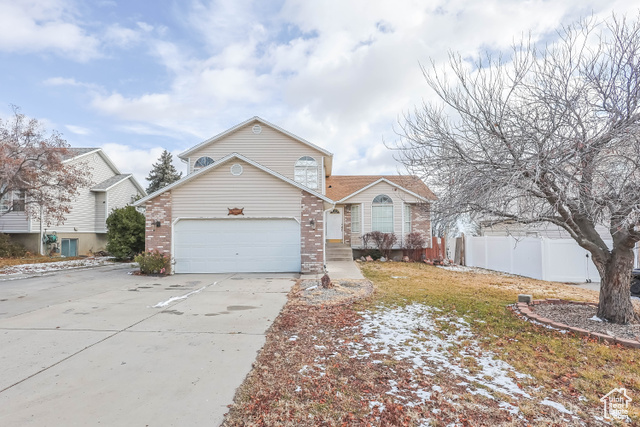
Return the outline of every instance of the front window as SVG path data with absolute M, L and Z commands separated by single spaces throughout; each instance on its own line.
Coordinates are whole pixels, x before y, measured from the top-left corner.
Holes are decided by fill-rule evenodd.
M 407 234 L 412 232 L 411 227 L 412 227 L 411 218 L 411 205 L 405 203 L 404 208 L 404 232 Z
M 295 163 L 294 172 L 294 181 L 301 184 L 311 189 L 318 189 L 318 163 L 313 157 L 307 156 L 303 156 Z
M 361 214 L 360 205 L 352 205 L 351 208 L 351 229 L 352 233 L 361 233 Z
M 393 201 L 388 195 L 379 195 L 372 201 L 372 231 L 378 231 L 386 233 L 393 233 L 394 229 L 393 224 Z

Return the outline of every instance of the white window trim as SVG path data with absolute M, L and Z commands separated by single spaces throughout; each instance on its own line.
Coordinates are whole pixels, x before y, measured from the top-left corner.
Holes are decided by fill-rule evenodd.
M 361 204 L 353 204 L 351 207 L 351 232 L 355 234 L 363 234 L 362 231 L 363 227 L 362 214 L 363 209 Z M 359 230 L 355 231 L 353 227 L 354 221 L 353 221 L 355 217 L 353 214 L 353 210 L 354 206 L 358 208 L 358 220 Z
M 319 163 L 314 157 L 310 156 L 303 156 L 296 160 L 294 167 L 294 181 L 307 187 L 314 190 L 318 190 L 321 182 L 320 172 L 319 174 L 318 167 Z M 315 183 L 309 179 L 309 172 L 314 170 L 315 174 Z M 308 162 L 313 161 L 315 165 L 307 165 L 297 164 L 303 161 Z M 303 171 L 304 175 L 303 180 L 299 179 L 298 171 Z M 308 185 L 313 184 L 315 185 Z
M 403 205 L 403 236 L 405 236 L 410 233 L 412 232 L 412 225 L 413 227 L 412 218 L 412 210 L 413 208 L 411 204 L 405 203 Z M 407 220 L 407 210 L 408 208 L 409 215 L 409 219 Z M 408 230 L 407 227 L 407 223 L 408 225 Z
M 395 204 L 390 196 L 383 194 L 379 194 L 372 200 L 371 207 L 371 231 L 380 231 L 386 233 L 394 233 L 395 229 L 395 214 L 394 210 L 395 208 Z M 376 230 L 374 227 L 374 212 L 375 208 L 389 208 L 390 214 L 391 212 L 390 219 L 391 230 Z M 379 204 L 374 202 L 376 198 L 381 197 L 379 196 L 384 196 L 388 198 L 392 203 L 383 203 L 385 204 L 379 203 Z

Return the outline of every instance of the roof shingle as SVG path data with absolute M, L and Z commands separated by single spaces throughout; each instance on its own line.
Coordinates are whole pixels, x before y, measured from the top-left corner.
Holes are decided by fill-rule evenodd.
M 359 175 L 339 176 L 333 175 L 326 178 L 326 196 L 335 201 L 340 200 L 369 185 L 383 178 L 397 185 L 429 200 L 436 200 L 437 198 L 421 179 L 416 176 L 408 175 Z

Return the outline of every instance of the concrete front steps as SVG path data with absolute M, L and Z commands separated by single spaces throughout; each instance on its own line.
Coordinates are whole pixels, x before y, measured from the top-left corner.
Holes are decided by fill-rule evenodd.
M 334 243 L 326 242 L 326 261 L 353 261 L 353 252 L 350 246 L 343 243 Z

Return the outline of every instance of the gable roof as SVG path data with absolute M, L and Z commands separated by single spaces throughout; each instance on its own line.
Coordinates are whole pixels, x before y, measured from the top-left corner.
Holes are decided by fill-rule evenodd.
M 152 193 L 134 203 L 133 206 L 137 206 L 141 205 L 163 193 L 172 189 L 180 186 L 206 173 L 211 170 L 219 167 L 233 159 L 239 159 L 265 172 L 315 196 L 329 203 L 333 203 L 333 201 L 327 197 L 292 180 L 238 153 L 232 153 L 219 160 L 184 177 L 179 180 Z
M 293 139 L 314 149 L 317 150 L 328 157 L 326 164 L 327 171 L 331 172 L 333 154 L 326 150 L 284 129 L 257 116 L 255 116 L 247 120 L 194 146 L 178 155 L 179 158 L 186 160 L 190 154 L 206 146 L 231 134 L 249 124 L 254 122 L 258 122 L 274 129 L 288 136 Z
M 436 200 L 437 198 L 421 179 L 416 176 L 408 175 L 362 175 L 334 176 L 326 177 L 326 195 L 333 200 L 338 201 L 344 200 L 370 187 L 379 182 L 385 182 L 409 192 L 425 200 Z
M 133 176 L 133 174 L 118 174 L 99 183 L 92 187 L 90 191 L 97 192 L 105 192 L 109 190 L 113 187 L 127 179 L 131 179 L 132 182 L 141 194 L 146 195 L 146 191 L 144 190 Z
M 63 156 L 63 163 L 95 153 L 101 156 L 102 158 L 117 176 L 122 173 L 120 171 L 111 160 L 104 152 L 101 148 L 81 148 L 71 147 L 67 149 L 68 153 Z

